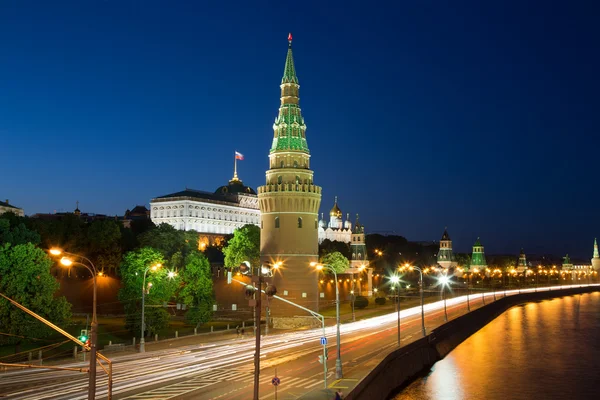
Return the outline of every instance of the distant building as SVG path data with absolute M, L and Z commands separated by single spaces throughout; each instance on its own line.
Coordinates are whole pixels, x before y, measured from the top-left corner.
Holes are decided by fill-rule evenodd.
M 124 228 L 130 228 L 132 220 L 133 221 L 146 220 L 150 220 L 150 211 L 143 205 L 137 205 L 131 210 L 127 209 L 124 216 L 120 219 L 123 224 Z
M 232 234 L 234 230 L 248 224 L 260 225 L 260 212 L 256 193 L 252 188 L 245 186 L 235 173 L 233 178 L 228 185 L 219 187 L 215 192 L 211 192 L 189 189 L 155 198 L 150 201 L 150 218 L 155 225 L 166 223 L 180 230 L 192 230 L 202 233 L 213 235 L 223 235 Z
M 79 209 L 79 201 L 76 201 L 76 209 L 72 212 L 38 213 L 32 215 L 29 217 L 34 218 L 48 220 L 56 220 L 61 219 L 68 215 L 74 215 L 78 217 L 85 222 L 90 223 L 96 220 L 114 219 L 118 221 L 118 217 L 114 216 L 109 216 L 105 214 L 87 213 L 82 213 Z
M 318 240 L 320 245 L 326 238 L 331 241 L 335 241 L 347 243 L 351 243 L 352 225 L 349 219 L 349 214 L 347 214 L 345 222 L 342 219 L 342 213 L 338 205 L 337 196 L 335 198 L 334 205 L 329 214 L 330 219 L 328 223 L 323 219 L 323 213 L 319 222 L 318 235 Z
M 592 268 L 596 271 L 600 271 L 600 256 L 596 239 L 595 237 L 594 242 L 593 257 L 591 260 Z
M 522 247 L 521 249 L 516 270 L 520 273 L 523 273 L 528 267 L 526 256 Z
M 471 259 L 470 268 L 476 268 L 482 270 L 486 268 L 487 264 L 484 251 L 484 248 L 481 243 L 478 237 L 473 247 Z
M 8 212 L 12 212 L 18 216 L 24 216 L 24 211 L 23 209 L 10 204 L 8 199 L 7 198 L 5 202 L 1 201 L 0 202 L 0 215 Z
M 440 246 L 439 250 L 437 254 L 437 264 L 446 269 L 453 268 L 457 266 L 457 262 L 453 253 L 452 246 L 452 242 L 446 228 L 440 241 Z

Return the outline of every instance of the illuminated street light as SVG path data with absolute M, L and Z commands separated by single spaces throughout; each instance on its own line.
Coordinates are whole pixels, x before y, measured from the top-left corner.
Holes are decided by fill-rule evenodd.
M 145 303 L 146 281 L 146 275 L 149 270 L 154 271 L 158 270 L 163 264 L 158 263 L 151 266 L 145 268 L 143 277 L 142 294 L 142 302 L 141 325 L 141 329 L 140 348 L 139 352 L 144 354 L 145 350 Z M 151 281 L 148 285 L 148 288 L 152 286 Z
M 320 264 L 316 262 L 310 262 L 310 266 L 315 268 L 319 271 L 327 269 L 333 272 L 336 283 L 335 285 L 336 293 L 336 309 L 337 347 L 336 370 L 336 379 L 343 379 L 343 374 L 341 356 L 340 327 L 340 312 L 339 289 L 339 283 L 342 280 L 338 280 L 337 273 L 335 269 L 328 265 Z M 327 362 L 324 358 L 323 363 Z
M 400 315 L 400 296 L 399 298 L 400 290 L 400 278 L 396 275 L 394 275 L 389 278 L 392 283 L 392 290 L 396 285 L 397 287 L 396 297 L 397 317 L 397 328 L 398 344 L 399 348 L 401 346 Z
M 442 292 L 444 304 L 444 311 L 445 319 L 446 323 L 448 321 L 447 312 L 446 302 L 445 289 L 446 286 L 449 285 L 450 279 L 447 275 L 443 275 L 438 278 L 439 283 L 442 287 Z
M 62 251 L 61 249 L 53 248 L 48 251 L 51 256 L 59 256 L 62 254 L 66 254 L 60 260 L 60 264 L 67 267 L 74 265 L 79 265 L 84 267 L 91 273 L 93 282 L 93 293 L 92 316 L 90 345 L 89 383 L 88 386 L 88 400 L 94 400 L 96 397 L 96 364 L 97 356 L 96 352 L 97 346 L 97 332 L 98 328 L 97 313 L 97 278 L 98 272 L 91 260 L 81 255 Z M 75 261 L 71 258 L 66 256 L 70 256 L 81 260 L 82 262 Z

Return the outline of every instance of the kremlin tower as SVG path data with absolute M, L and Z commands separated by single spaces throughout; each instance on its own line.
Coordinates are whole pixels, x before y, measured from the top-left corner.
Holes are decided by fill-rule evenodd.
M 592 260 L 591 258 L 592 269 L 595 271 L 600 271 L 600 255 L 598 249 L 597 241 L 595 237 L 594 243 L 593 256 Z
M 288 48 L 283 77 L 280 86 L 281 91 L 279 112 L 273 125 L 274 134 L 269 156 L 269 168 L 266 172 L 266 184 L 258 188 L 258 196 L 261 215 L 261 241 L 260 246 L 261 264 L 267 266 L 282 261 L 282 266 L 276 271 L 274 281 L 279 296 L 313 310 L 318 310 L 318 271 L 310 266 L 310 262 L 318 262 L 318 212 L 321 200 L 321 187 L 313 184 L 313 172 L 310 168 L 310 155 L 306 138 L 306 125 L 299 106 L 299 85 L 292 52 L 292 38 L 291 33 L 288 38 Z M 271 307 L 275 327 L 287 327 L 301 325 L 303 320 L 308 324 L 316 320 L 297 308 L 275 300 Z

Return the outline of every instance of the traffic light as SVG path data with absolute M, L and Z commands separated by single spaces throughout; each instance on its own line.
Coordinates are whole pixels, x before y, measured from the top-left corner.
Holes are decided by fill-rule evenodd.
M 87 340 L 88 342 L 88 331 L 86 329 L 82 329 L 78 338 L 78 340 L 85 343 Z

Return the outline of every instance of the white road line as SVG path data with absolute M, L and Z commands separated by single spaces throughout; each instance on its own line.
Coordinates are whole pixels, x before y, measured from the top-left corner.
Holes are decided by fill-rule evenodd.
M 317 381 L 317 382 L 310 385 L 303 387 L 306 389 L 307 389 L 311 388 L 320 384 L 322 385 L 323 383 L 323 381 Z

